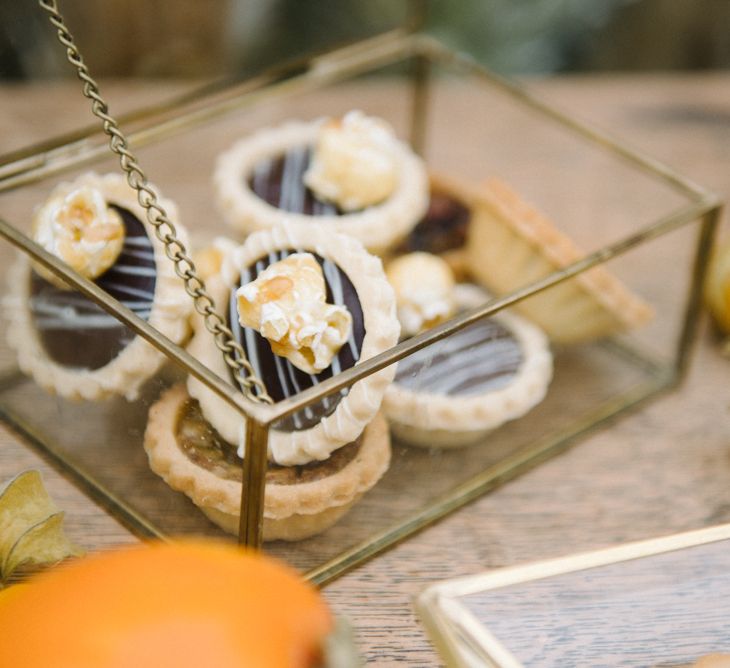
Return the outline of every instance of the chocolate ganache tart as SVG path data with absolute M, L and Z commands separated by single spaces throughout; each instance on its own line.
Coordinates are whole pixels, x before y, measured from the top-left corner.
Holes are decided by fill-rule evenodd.
M 34 235 L 36 242 L 55 254 L 173 341 L 180 344 L 187 335 L 191 302 L 167 257 L 132 189 L 120 175 L 87 173 L 73 181 L 59 184 L 34 214 Z M 88 298 L 67 286 L 45 269 L 34 266 L 26 256 L 21 256 L 11 272 L 11 293 L 5 304 L 9 322 L 8 341 L 17 353 L 20 368 L 46 389 L 68 398 L 95 400 L 119 394 L 131 400 L 136 398 L 142 384 L 159 370 L 165 360 L 164 356 Z M 186 240 L 186 233 L 177 220 L 177 211 L 173 202 L 162 198 L 162 205 L 177 227 L 181 239 Z
M 372 252 L 380 254 L 397 244 L 425 213 L 428 201 L 428 181 L 424 163 L 407 145 L 396 138 L 389 126 L 379 119 L 369 118 L 358 112 L 350 112 L 340 119 L 322 119 L 310 122 L 290 121 L 278 127 L 261 130 L 235 144 L 218 159 L 214 180 L 219 206 L 227 222 L 234 228 L 245 234 L 277 225 L 284 220 L 290 226 L 307 226 L 314 222 L 325 225 L 333 232 L 347 234 L 358 239 Z
M 209 276 L 208 289 L 218 304 L 228 304 L 228 324 L 273 400 L 281 401 L 395 344 L 399 330 L 393 291 L 386 280 L 380 260 L 368 254 L 358 241 L 313 224 L 305 231 L 280 227 L 252 234 L 241 247 L 218 244 L 215 257 L 222 256 L 219 272 Z M 269 468 L 266 480 L 264 539 L 298 540 L 321 532 L 340 518 L 384 473 L 391 459 L 388 427 L 378 411 L 386 388 L 395 371 L 387 368 L 273 426 L 269 435 Z M 227 531 L 237 533 L 241 492 L 241 437 L 244 432 L 244 418 L 192 377 L 186 384 L 171 389 L 151 409 L 144 443 L 152 469 L 174 489 L 184 492 L 211 520 Z M 192 354 L 222 377 L 229 373 L 210 334 L 198 317 L 193 319 L 195 332 L 188 349 Z
M 378 414 L 355 440 L 335 450 L 327 459 L 294 466 L 282 466 L 270 461 L 266 477 L 263 534 L 264 540 L 302 540 L 324 531 L 341 518 L 363 494 L 375 484 L 387 469 L 390 461 L 390 443 L 387 425 L 384 418 Z M 242 465 L 236 446 L 224 440 L 203 416 L 198 402 L 190 397 L 184 385 L 178 385 L 169 389 L 150 410 L 144 443 L 152 469 L 173 488 L 188 495 L 213 522 L 229 533 L 237 534 L 239 529 Z
M 475 195 L 469 185 L 458 179 L 436 172 L 429 172 L 429 205 L 424 215 L 392 252 L 392 257 L 414 252 L 424 252 L 437 255 L 447 262 L 456 276 L 461 280 L 467 279 L 468 273 L 466 251 L 467 234 L 471 219 Z
M 412 445 L 443 448 L 466 445 L 480 440 L 489 432 L 505 422 L 522 416 L 543 399 L 552 376 L 552 358 L 545 335 L 538 327 L 512 313 L 500 313 L 475 323 L 437 343 L 420 350 L 399 363 L 395 379 L 385 395 L 384 410 L 395 436 Z M 388 276 L 394 286 L 405 338 L 444 321 L 456 313 L 487 302 L 488 295 L 475 285 L 454 283 L 447 264 L 435 256 L 424 253 L 414 253 L 398 259 L 388 267 Z
M 250 235 L 244 244 L 227 253 L 223 259 L 220 273 L 209 278 L 208 287 L 217 304 L 228 304 L 229 323 L 235 336 L 241 344 L 257 376 L 263 380 L 271 397 L 276 401 L 291 396 L 391 347 L 397 342 L 400 328 L 395 313 L 395 299 L 379 259 L 369 254 L 355 238 L 332 233 L 326 226 L 311 224 L 305 228 L 282 226 Z M 335 449 L 356 439 L 378 411 L 385 391 L 396 370 L 390 367 L 357 382 L 352 387 L 300 411 L 274 425 L 269 435 L 269 459 L 281 465 L 299 465 L 328 458 Z M 291 279 L 295 285 L 294 296 L 305 288 L 314 274 L 318 274 L 332 318 L 345 309 L 349 314 L 347 334 L 337 344 L 336 353 L 324 362 L 295 350 L 283 350 L 255 328 L 241 323 L 240 301 L 248 286 L 264 280 L 259 296 L 273 292 L 280 283 Z M 243 429 L 241 416 L 192 376 L 188 381 L 188 392 L 199 402 L 203 416 L 228 443 L 238 443 Z M 193 317 L 194 334 L 188 347 L 189 352 L 222 377 L 228 377 L 229 372 L 212 338 L 198 317 Z M 272 271 L 284 271 L 284 267 L 294 273 L 268 278 Z M 270 304 L 263 304 L 262 314 L 276 309 Z

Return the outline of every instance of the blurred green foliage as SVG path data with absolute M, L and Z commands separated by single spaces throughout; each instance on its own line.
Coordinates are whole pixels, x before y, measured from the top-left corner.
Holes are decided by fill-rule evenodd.
M 251 74 L 279 61 L 382 32 L 403 22 L 412 3 L 405 0 L 193 0 L 59 0 L 91 68 L 99 75 L 130 76 L 206 76 L 224 73 Z M 425 0 L 428 7 L 427 29 L 457 50 L 466 50 L 494 69 L 504 73 L 538 73 L 608 69 L 685 69 L 730 66 L 730 2 L 726 0 L 465 0 Z M 47 22 L 34 1 L 0 0 L 0 77 L 33 77 L 69 73 Z

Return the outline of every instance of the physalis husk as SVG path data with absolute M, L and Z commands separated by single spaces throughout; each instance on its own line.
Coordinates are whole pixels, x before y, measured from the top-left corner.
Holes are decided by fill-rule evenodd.
M 21 567 L 34 567 L 53 564 L 70 556 L 78 556 L 83 552 L 67 538 L 63 530 L 64 513 L 59 511 L 45 489 L 39 471 L 29 470 L 11 480 L 0 493 L 0 587 L 8 584 L 11 575 Z

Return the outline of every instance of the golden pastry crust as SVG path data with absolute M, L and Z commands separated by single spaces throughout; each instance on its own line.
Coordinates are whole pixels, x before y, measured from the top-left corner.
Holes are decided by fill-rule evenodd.
M 490 179 L 471 193 L 472 217 L 467 239 L 467 256 L 470 273 L 492 293 L 502 295 L 541 278 L 584 257 L 582 252 L 546 218 L 525 202 L 504 183 L 496 179 Z M 541 326 L 552 340 L 561 343 L 574 343 L 595 339 L 645 324 L 653 315 L 653 309 L 630 291 L 615 277 L 603 267 L 594 267 L 567 281 L 515 305 L 515 309 Z
M 426 171 L 421 159 L 403 142 L 395 142 L 394 151 L 398 172 L 398 182 L 394 191 L 383 203 L 365 208 L 361 211 L 339 215 L 312 216 L 307 214 L 288 212 L 268 204 L 248 187 L 248 177 L 260 161 L 279 156 L 294 148 L 314 145 L 323 119 L 309 122 L 292 121 L 278 127 L 261 130 L 239 141 L 218 158 L 213 180 L 219 207 L 227 223 L 244 234 L 263 229 L 267 229 L 284 222 L 291 228 L 309 229 L 313 221 L 325 225 L 333 232 L 351 235 L 361 241 L 371 252 L 381 253 L 404 237 L 423 215 L 428 207 L 428 185 Z
M 390 423 L 394 434 L 410 444 L 427 447 L 458 447 L 477 441 L 490 431 L 505 422 L 522 416 L 543 399 L 552 376 L 552 358 L 546 337 L 537 327 L 516 315 L 509 313 L 499 313 L 491 318 L 509 330 L 522 351 L 522 359 L 514 375 L 504 387 L 466 396 L 418 391 L 404 387 L 396 381 L 387 390 L 383 410 Z M 461 309 L 475 307 L 487 300 L 487 294 L 474 286 L 463 285 L 456 288 L 456 299 Z
M 314 253 L 335 263 L 348 277 L 356 290 L 363 314 L 365 332 L 358 361 L 367 359 L 397 344 L 400 328 L 395 313 L 395 299 L 392 289 L 385 279 L 381 261 L 367 252 L 358 241 L 351 237 L 334 234 L 324 226 L 311 224 L 304 228 L 290 228 L 282 226 L 250 235 L 244 244 L 225 256 L 220 274 L 209 281 L 208 288 L 216 303 L 225 304 L 243 269 L 270 254 L 289 249 Z M 325 460 L 333 450 L 355 440 L 379 409 L 384 394 L 395 373 L 395 367 L 391 366 L 354 384 L 347 395 L 340 400 L 335 411 L 310 428 L 289 432 L 272 429 L 269 441 L 269 458 L 281 465 L 305 464 L 315 459 Z M 236 443 L 243 425 L 243 417 L 195 378 L 188 379 L 188 392 L 199 401 L 204 415 L 226 441 Z M 228 370 L 211 334 L 206 330 L 199 316 L 194 318 L 194 335 L 188 347 L 189 352 L 221 377 L 228 377 Z
M 387 469 L 390 461 L 390 444 L 386 421 L 378 414 L 364 432 L 356 456 L 343 467 L 331 475 L 312 481 L 293 484 L 266 484 L 264 518 L 264 540 L 299 540 L 323 531 L 343 515 L 359 497 L 376 483 Z M 163 478 L 175 490 L 184 492 L 217 524 L 227 531 L 237 534 L 241 497 L 241 483 L 220 477 L 209 470 L 192 462 L 181 449 L 176 438 L 176 426 L 183 406 L 189 397 L 184 385 L 180 384 L 167 390 L 151 408 L 144 439 L 144 445 L 152 470 Z
M 118 394 L 130 400 L 136 399 L 143 383 L 157 372 L 166 360 L 165 356 L 140 337 L 136 337 L 113 359 L 103 367 L 93 370 L 76 369 L 58 364 L 47 355 L 34 324 L 30 306 L 30 286 L 31 264 L 29 257 L 22 255 L 10 272 L 10 293 L 5 302 L 5 310 L 9 325 L 7 334 L 9 345 L 16 351 L 20 368 L 46 390 L 71 399 L 100 400 Z M 137 201 L 136 195 L 121 175 L 86 173 L 71 183 L 61 183 L 55 191 L 83 186 L 98 188 L 108 201 L 119 205 L 132 212 L 144 226 L 153 247 L 156 270 L 155 294 L 148 323 L 177 344 L 183 342 L 189 333 L 188 316 L 192 308 L 192 301 L 185 291 L 182 282 L 175 274 L 172 262 L 166 257 L 163 245 L 146 219 L 146 212 Z M 187 233 L 178 221 L 177 208 L 172 201 L 160 197 L 160 202 L 177 228 L 179 238 L 187 245 Z

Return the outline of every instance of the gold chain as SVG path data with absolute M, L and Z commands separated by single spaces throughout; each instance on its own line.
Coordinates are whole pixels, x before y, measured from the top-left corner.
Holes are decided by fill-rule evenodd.
M 83 83 L 83 95 L 92 101 L 92 113 L 103 122 L 103 130 L 110 138 L 109 147 L 120 159 L 120 164 L 129 185 L 136 191 L 139 204 L 145 209 L 148 221 L 154 227 L 156 237 L 164 244 L 167 257 L 173 262 L 176 274 L 183 280 L 187 293 L 192 297 L 196 311 L 203 317 L 206 328 L 211 333 L 227 364 L 231 369 L 244 394 L 255 401 L 273 403 L 261 379 L 257 377 L 241 346 L 216 310 L 214 301 L 207 291 L 204 282 L 197 274 L 193 261 L 188 255 L 184 244 L 178 239 L 176 230 L 138 163 L 115 119 L 109 114 L 108 105 L 101 95 L 97 84 L 91 76 L 57 6 L 56 0 L 39 0 L 40 7 L 48 12 L 50 21 L 57 30 L 58 39 L 65 48 L 68 61 L 75 67 L 78 77 Z

